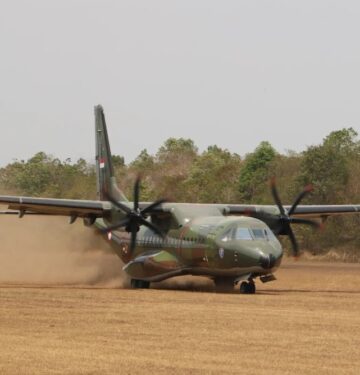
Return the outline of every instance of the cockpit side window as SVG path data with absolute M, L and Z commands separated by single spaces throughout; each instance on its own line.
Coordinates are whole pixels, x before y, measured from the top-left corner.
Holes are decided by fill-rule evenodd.
M 253 240 L 253 237 L 249 229 L 250 228 L 245 228 L 237 227 L 235 233 L 235 239 L 238 240 Z
M 228 230 L 223 234 L 223 235 L 221 239 L 222 241 L 226 242 L 232 240 L 233 236 L 232 237 L 233 228 L 232 228 Z
M 264 229 L 264 232 L 267 240 L 276 240 L 276 237 L 273 232 L 269 229 Z

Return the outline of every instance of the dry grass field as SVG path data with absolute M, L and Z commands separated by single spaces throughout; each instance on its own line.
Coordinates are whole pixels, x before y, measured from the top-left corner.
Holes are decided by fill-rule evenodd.
M 360 264 L 314 263 L 288 261 L 277 273 L 278 281 L 264 285 L 258 283 L 258 294 L 249 296 L 236 294 L 218 294 L 213 292 L 210 284 L 185 279 L 161 285 L 161 289 L 136 290 L 90 287 L 72 287 L 1 284 L 0 292 L 0 374 L 164 374 L 183 373 L 200 374 L 204 373 L 283 374 L 360 374 Z

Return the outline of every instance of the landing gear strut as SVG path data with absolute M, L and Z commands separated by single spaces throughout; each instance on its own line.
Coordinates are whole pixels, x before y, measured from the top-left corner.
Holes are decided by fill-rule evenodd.
M 254 282 L 251 278 L 248 282 L 244 281 L 240 284 L 240 293 L 243 294 L 255 294 L 256 290 L 256 287 Z
M 150 282 L 142 280 L 135 279 L 131 279 L 131 288 L 138 289 L 148 289 L 150 286 Z

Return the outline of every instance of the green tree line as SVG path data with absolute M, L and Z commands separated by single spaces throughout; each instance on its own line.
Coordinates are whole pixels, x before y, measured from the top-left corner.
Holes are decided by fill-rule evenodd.
M 214 145 L 201 152 L 191 139 L 171 138 L 167 139 L 153 156 L 146 149 L 142 150 L 136 159 L 126 165 L 123 156 L 113 155 L 113 161 L 118 183 L 127 196 L 131 199 L 134 180 L 139 173 L 142 178 L 141 200 L 148 201 L 163 197 L 175 202 L 273 204 L 268 181 L 275 175 L 280 194 L 284 204 L 291 204 L 299 192 L 308 184 L 312 184 L 315 191 L 302 203 L 311 204 L 342 204 L 347 203 L 360 204 L 360 143 L 357 132 L 352 128 L 346 128 L 330 133 L 320 145 L 311 146 L 299 153 L 289 151 L 284 154 L 278 153 L 268 141 L 261 142 L 255 150 L 243 157 Z M 73 163 L 69 158 L 63 161 L 40 151 L 28 160 L 17 160 L 0 169 L 0 193 L 61 198 L 88 199 L 95 199 L 96 195 L 95 166 L 81 159 Z M 317 253 L 325 252 L 332 248 L 339 248 L 360 253 L 360 215 L 328 218 L 324 231 L 313 233 L 307 228 L 295 228 L 301 244 L 305 248 Z

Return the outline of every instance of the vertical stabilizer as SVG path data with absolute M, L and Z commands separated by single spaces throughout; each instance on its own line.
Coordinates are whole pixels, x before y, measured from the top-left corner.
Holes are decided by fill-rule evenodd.
M 95 128 L 96 150 L 96 164 L 97 186 L 97 196 L 99 200 L 108 200 L 109 195 L 110 196 L 119 201 L 126 201 L 126 198 L 117 185 L 114 174 L 114 169 L 112 164 L 111 153 L 107 130 L 103 108 L 100 104 L 94 107 L 95 117 Z

